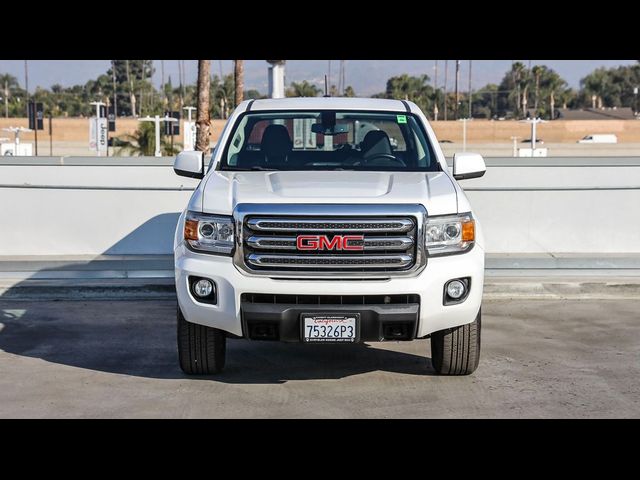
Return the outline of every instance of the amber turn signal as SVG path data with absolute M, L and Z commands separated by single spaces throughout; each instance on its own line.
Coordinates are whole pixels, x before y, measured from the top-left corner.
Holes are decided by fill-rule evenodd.
M 475 240 L 475 222 L 472 218 L 462 223 L 462 242 L 470 242 Z
M 198 241 L 198 221 L 194 220 L 186 220 L 184 228 L 184 240 L 193 240 Z

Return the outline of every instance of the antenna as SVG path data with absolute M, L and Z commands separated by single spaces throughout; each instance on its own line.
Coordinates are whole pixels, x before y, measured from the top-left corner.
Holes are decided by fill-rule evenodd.
M 325 92 L 324 97 L 328 97 L 330 96 L 328 92 L 328 78 L 326 74 L 325 74 L 324 78 L 325 88 Z

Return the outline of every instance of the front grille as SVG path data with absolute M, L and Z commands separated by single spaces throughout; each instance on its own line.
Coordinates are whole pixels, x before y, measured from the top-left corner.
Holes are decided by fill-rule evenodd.
M 418 294 L 369 295 L 299 295 L 244 293 L 241 296 L 241 302 L 254 304 L 257 303 L 280 304 L 311 305 L 368 305 L 413 304 L 421 302 Z
M 417 225 L 417 218 L 406 216 L 304 216 L 272 216 L 246 215 L 242 227 L 242 246 L 241 253 L 244 264 L 250 271 L 263 272 L 275 271 L 284 273 L 289 272 L 397 272 L 410 270 L 415 265 L 418 252 L 416 247 Z M 330 242 L 335 235 L 363 235 L 363 240 L 351 240 L 350 246 L 364 248 L 360 250 L 323 249 L 319 250 L 297 250 L 297 235 L 313 235 L 326 236 Z

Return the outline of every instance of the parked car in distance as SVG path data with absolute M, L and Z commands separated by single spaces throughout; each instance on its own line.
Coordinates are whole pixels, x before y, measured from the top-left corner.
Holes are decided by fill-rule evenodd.
M 536 139 L 536 144 L 544 144 L 544 143 L 543 139 L 539 138 Z M 522 143 L 531 143 L 533 139 L 529 138 L 527 139 L 522 140 Z
M 588 135 L 577 141 L 577 143 L 589 144 L 593 143 L 606 144 L 614 144 L 618 143 L 617 136 L 614 134 L 591 134 L 593 135 Z

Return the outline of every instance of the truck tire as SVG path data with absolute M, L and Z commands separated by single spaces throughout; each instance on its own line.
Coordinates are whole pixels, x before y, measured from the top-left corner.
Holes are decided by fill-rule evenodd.
M 187 321 L 178 306 L 177 313 L 177 337 L 179 361 L 182 371 L 189 375 L 208 375 L 221 372 L 225 365 L 226 347 L 226 336 L 224 331 L 210 327 L 192 323 Z
M 479 311 L 474 321 L 468 324 L 435 332 L 431 336 L 431 359 L 433 367 L 438 375 L 467 375 L 473 373 L 476 369 L 479 363 L 481 343 L 481 311 Z

